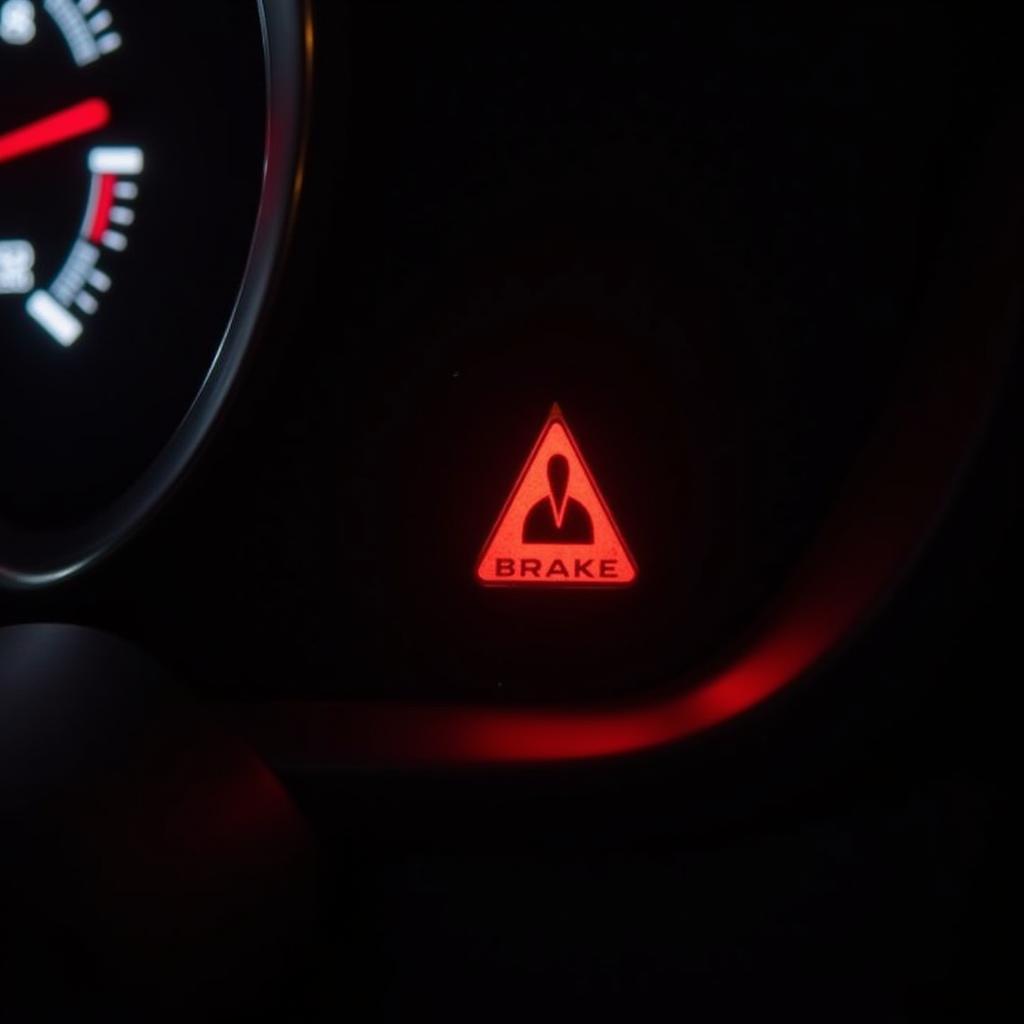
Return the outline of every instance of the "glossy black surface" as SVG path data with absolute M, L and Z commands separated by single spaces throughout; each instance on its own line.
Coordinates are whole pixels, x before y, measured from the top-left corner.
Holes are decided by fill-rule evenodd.
M 25 1020 L 53 1020 L 88 1009 L 109 1021 L 144 1017 L 160 1021 L 257 1009 L 293 963 L 293 954 L 308 938 L 315 911 L 314 844 L 307 825 L 283 788 L 257 757 L 231 736 L 147 654 L 113 637 L 69 626 L 37 625 L 0 629 L 0 817 L 6 824 L 0 856 L 0 973 L 6 1014 Z

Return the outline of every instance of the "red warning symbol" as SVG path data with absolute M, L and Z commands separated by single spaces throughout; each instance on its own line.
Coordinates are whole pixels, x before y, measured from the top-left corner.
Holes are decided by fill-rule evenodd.
M 636 565 L 589 470 L 558 406 L 555 405 L 485 546 L 477 570 L 478 581 L 488 586 L 624 586 L 637 579 Z

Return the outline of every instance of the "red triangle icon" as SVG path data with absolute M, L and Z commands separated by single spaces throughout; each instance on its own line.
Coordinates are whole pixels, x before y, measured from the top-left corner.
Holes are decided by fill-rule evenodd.
M 558 586 L 595 587 L 624 586 L 636 581 L 637 567 L 558 406 L 554 406 L 483 550 L 477 569 L 477 580 L 485 586 Z

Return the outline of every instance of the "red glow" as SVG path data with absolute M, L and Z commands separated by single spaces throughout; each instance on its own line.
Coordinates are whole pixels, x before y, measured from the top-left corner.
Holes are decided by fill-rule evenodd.
M 491 586 L 624 586 L 636 580 L 636 566 L 557 404 L 553 409 L 486 544 L 477 569 L 478 581 Z
M 912 408 L 908 427 L 897 409 L 892 429 L 880 431 L 838 503 L 837 512 L 821 533 L 749 645 L 728 664 L 686 681 L 684 690 L 612 704 L 558 709 L 298 701 L 268 704 L 234 712 L 258 749 L 280 763 L 320 765 L 358 762 L 450 764 L 553 761 L 627 754 L 682 740 L 754 708 L 807 672 L 847 636 L 885 591 L 901 565 L 920 547 L 922 533 L 934 519 L 988 396 L 992 362 L 980 360 L 967 348 L 940 367 L 949 387 L 934 386 Z
M 101 129 L 109 123 L 111 116 L 110 106 L 102 99 L 90 99 L 0 136 L 0 165 Z
M 683 739 L 751 708 L 786 685 L 828 650 L 849 620 L 843 614 L 817 624 L 804 617 L 805 608 L 765 636 L 733 664 L 697 683 L 694 690 L 660 699 L 582 710 L 505 709 L 476 707 L 395 706 L 363 704 L 270 705 L 255 715 L 258 734 L 274 734 L 277 749 L 311 763 L 336 761 L 340 749 L 352 760 L 385 758 L 394 761 L 444 763 L 514 762 L 580 759 L 628 753 Z
M 111 209 L 114 203 L 114 190 L 118 180 L 116 175 L 100 175 L 97 189 L 95 211 L 88 232 L 89 241 L 96 243 L 100 242 L 104 233 L 109 226 Z
M 963 244 L 936 288 L 905 376 L 897 378 L 894 401 L 851 473 L 833 511 L 758 630 L 731 661 L 675 682 L 671 691 L 617 702 L 554 708 L 330 701 L 290 701 L 230 708 L 230 714 L 261 753 L 279 765 L 321 767 L 354 764 L 537 762 L 619 755 L 677 742 L 750 710 L 815 668 L 876 608 L 920 550 L 944 508 L 992 406 L 995 389 L 1017 339 L 1011 320 L 1018 288 L 1020 220 L 1018 160 L 999 160 L 997 182 L 979 193 L 983 212 L 970 218 L 972 244 Z M 998 199 L 1012 188 L 1013 204 Z

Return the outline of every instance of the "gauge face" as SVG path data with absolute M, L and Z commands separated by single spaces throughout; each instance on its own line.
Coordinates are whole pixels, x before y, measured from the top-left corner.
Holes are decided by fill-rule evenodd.
M 239 2 L 194 8 L 95 0 L 0 0 L 0 88 L 5 99 L 0 118 L 0 411 L 0 564 L 8 578 L 61 575 L 94 556 L 130 527 L 172 482 L 207 427 L 247 345 L 286 220 L 294 160 L 300 63 L 298 12 L 292 3 Z M 274 112 L 268 136 L 268 84 Z

